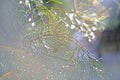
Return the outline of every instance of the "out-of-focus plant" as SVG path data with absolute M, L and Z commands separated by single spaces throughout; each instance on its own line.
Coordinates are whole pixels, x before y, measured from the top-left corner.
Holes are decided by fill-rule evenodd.
M 74 44 L 75 50 L 75 52 L 73 50 L 72 54 L 75 53 L 79 54 L 79 50 L 83 50 L 84 54 L 86 54 L 88 58 L 91 58 L 91 56 L 87 50 L 83 47 L 80 42 L 75 39 L 72 34 L 78 31 L 82 33 L 82 35 L 83 35 L 88 38 L 89 42 L 90 41 L 95 38 L 94 31 L 99 30 L 101 30 L 101 27 L 100 22 L 109 16 L 108 12 L 109 14 L 110 9 L 106 10 L 100 3 L 98 0 L 87 0 L 87 2 L 83 0 L 77 1 L 79 0 L 74 0 L 74 9 L 75 10 L 66 8 L 61 0 L 28 0 L 22 1 L 20 0 L 19 2 L 22 6 L 23 9 L 21 10 L 25 11 L 25 15 L 29 16 L 28 17 L 28 24 L 31 24 L 32 27 L 28 27 L 28 32 L 25 38 L 27 40 L 25 43 L 28 47 L 28 43 L 26 42 L 30 42 L 29 44 L 30 44 L 29 46 L 36 48 L 37 46 L 41 46 L 53 52 L 56 51 L 62 50 L 63 49 L 67 49 L 65 48 L 71 45 L 69 44 Z M 69 53 L 70 52 L 65 51 L 65 53 Z M 53 42 L 49 42 L 49 38 L 51 41 Z M 101 8 L 99 11 L 98 8 Z M 32 40 L 30 39 L 31 37 L 32 39 Z M 104 12 L 105 10 L 105 14 Z M 47 43 L 48 42 L 50 43 Z M 55 45 L 56 44 L 58 45 Z M 51 47 L 52 46 L 54 47 Z
M 0 77 L 0 80 L 6 80 L 10 79 L 13 73 L 11 72 L 6 72 L 6 73 L 1 76 L 3 77 Z M 15 77 L 14 78 L 15 80 Z
M 82 66 L 79 64 L 79 60 L 82 61 L 83 61 L 85 67 L 91 66 L 90 67 L 90 69 L 93 69 L 97 74 L 100 78 L 102 80 L 109 80 L 110 77 L 106 76 L 102 76 L 105 74 L 106 75 L 107 73 L 100 62 L 92 56 L 91 55 L 87 49 L 82 45 L 81 44 L 77 39 L 73 37 L 73 33 L 76 32 L 81 32 L 81 36 L 82 35 L 88 38 L 89 42 L 90 41 L 95 38 L 94 31 L 99 30 L 101 30 L 101 21 L 108 17 L 109 16 L 108 14 L 110 10 L 110 9 L 106 11 L 106 9 L 96 0 L 87 0 L 87 2 L 86 2 L 83 0 L 74 0 L 74 9 L 70 9 L 65 7 L 63 1 L 55 0 L 25 0 L 21 1 L 21 0 L 19 2 L 21 6 L 23 11 L 25 12 L 25 16 L 27 16 L 27 20 L 25 28 L 26 28 L 25 33 L 26 33 L 24 39 L 24 44 L 27 49 L 27 46 L 30 51 L 31 49 L 33 53 L 37 53 L 37 52 L 45 54 L 56 57 L 62 59 L 66 61 L 67 60 L 73 61 L 77 66 Z M 98 10 L 99 6 L 102 9 Z M 80 2 L 80 6 L 79 4 Z M 104 12 L 105 10 L 105 14 Z
M 7 72 L 9 73 L 5 73 L 1 78 L 0 76 L 0 80 L 5 80 L 6 77 L 12 73 Z

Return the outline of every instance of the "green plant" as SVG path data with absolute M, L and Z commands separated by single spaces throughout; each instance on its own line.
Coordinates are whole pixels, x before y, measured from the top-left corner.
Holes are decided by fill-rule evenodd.
M 39 71 L 43 69 L 43 71 L 45 70 L 46 71 L 45 75 L 48 71 L 51 75 L 56 75 L 63 76 L 59 79 L 65 78 L 63 79 L 73 79 L 75 80 L 77 75 L 78 79 L 76 80 L 91 80 L 95 79 L 104 80 L 110 80 L 110 76 L 106 71 L 100 61 L 94 58 L 86 48 L 82 45 L 81 44 L 73 35 L 74 32 L 81 32 L 82 34 L 83 35 L 87 37 L 89 41 L 90 41 L 95 38 L 94 31 L 99 29 L 102 27 L 99 27 L 101 18 L 99 18 L 99 14 L 96 13 L 97 17 L 95 16 L 94 15 L 94 19 L 92 19 L 91 18 L 90 10 L 88 8 L 87 12 L 82 11 L 77 8 L 76 0 L 74 0 L 74 4 L 75 10 L 66 8 L 64 4 L 65 3 L 58 0 L 52 0 L 44 2 L 45 1 L 37 0 L 25 0 L 21 1 L 21 0 L 19 2 L 21 6 L 21 8 L 25 16 L 27 16 L 25 24 L 23 28 L 24 35 L 22 35 L 23 41 L 22 45 L 25 51 L 28 52 L 26 55 L 27 58 L 23 57 L 21 59 L 21 56 L 25 56 L 24 52 L 22 52 L 18 50 L 11 48 L 5 47 L 1 47 L 5 49 L 10 49 L 10 51 L 14 51 L 11 53 L 16 53 L 11 55 L 13 56 L 16 63 L 16 64 L 13 64 L 16 68 L 17 67 L 21 66 L 21 70 L 19 70 L 15 72 L 21 75 L 22 75 L 23 70 L 24 68 L 31 72 L 33 72 L 30 70 L 34 70 L 36 75 L 34 75 L 34 79 L 43 79 L 47 78 L 42 76 L 47 76 L 40 73 L 42 72 L 37 72 L 37 70 L 33 68 L 37 65 L 37 67 Z M 59 78 L 55 76 L 54 77 L 56 78 L 50 78 L 50 80 L 58 80 Z M 32 62 L 32 60 L 38 63 L 34 66 Z M 88 0 L 90 4 L 88 7 L 92 5 L 92 3 L 90 3 L 90 0 Z M 42 63 L 44 67 L 41 66 L 40 62 L 43 62 Z M 80 8 L 84 7 L 85 6 L 80 6 Z M 19 66 L 15 65 L 19 63 Z M 66 73 L 66 76 L 62 75 Z M 93 31 L 93 27 L 95 28 Z M 32 53 L 32 55 L 28 54 Z M 98 21 L 94 20 L 95 19 L 98 19 L 96 20 Z M 106 16 L 107 15 L 103 16 L 106 17 Z M 58 70 L 60 69 L 61 71 Z M 35 76 L 38 75 L 37 77 Z M 40 74 L 40 78 L 39 77 Z

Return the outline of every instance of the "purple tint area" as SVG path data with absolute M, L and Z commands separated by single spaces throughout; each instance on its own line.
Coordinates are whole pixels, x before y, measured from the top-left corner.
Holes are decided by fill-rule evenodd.
M 87 38 L 85 38 L 81 32 L 75 32 L 74 34 L 73 32 L 73 37 L 77 40 L 78 40 L 79 43 L 83 45 L 87 50 L 88 48 L 88 50 L 93 56 L 97 58 L 98 57 L 97 50 L 96 50 L 99 42 L 97 42 L 99 41 L 95 39 L 90 42 L 88 42 Z M 76 46 L 74 45 L 73 45 L 74 47 Z

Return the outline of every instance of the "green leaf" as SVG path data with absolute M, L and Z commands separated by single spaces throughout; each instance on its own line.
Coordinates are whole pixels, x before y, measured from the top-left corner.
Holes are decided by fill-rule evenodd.
M 57 0 L 49 0 L 52 1 L 58 4 L 63 4 L 61 1 Z

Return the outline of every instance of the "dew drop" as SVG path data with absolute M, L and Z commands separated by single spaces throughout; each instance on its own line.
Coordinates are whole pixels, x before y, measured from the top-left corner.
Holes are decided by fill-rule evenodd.
M 75 27 L 75 25 L 71 25 L 71 29 L 74 29 Z
M 20 1 L 19 0 L 19 4 L 22 4 L 24 2 Z
M 32 22 L 32 26 L 35 26 L 35 22 Z
M 29 22 L 32 21 L 31 17 L 30 19 L 29 17 Z

